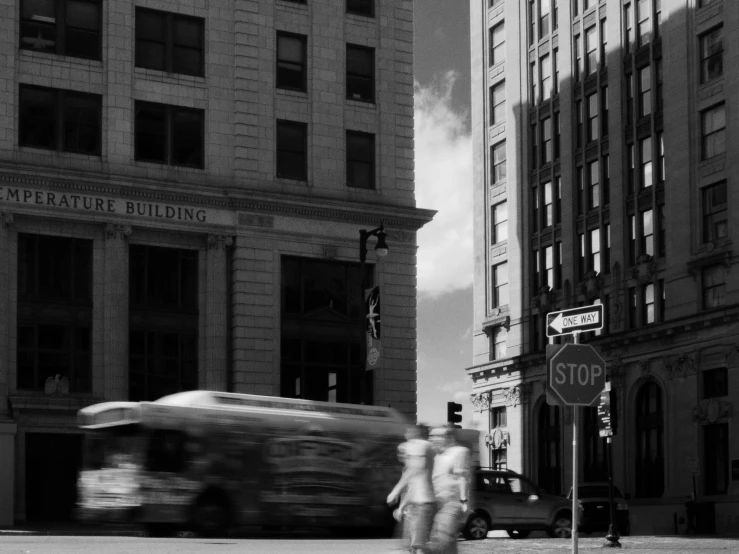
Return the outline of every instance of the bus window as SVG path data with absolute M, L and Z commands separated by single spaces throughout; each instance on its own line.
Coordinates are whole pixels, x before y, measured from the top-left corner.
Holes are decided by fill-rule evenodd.
M 147 469 L 153 471 L 161 472 L 180 473 L 185 469 L 187 458 L 185 454 L 185 444 L 187 437 L 185 433 L 181 431 L 165 430 L 154 430 L 150 436 L 147 457 Z

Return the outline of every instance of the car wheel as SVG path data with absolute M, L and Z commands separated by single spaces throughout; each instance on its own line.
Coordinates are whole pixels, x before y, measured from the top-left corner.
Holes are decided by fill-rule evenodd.
M 548 531 L 549 536 L 555 538 L 571 538 L 572 534 L 572 521 L 571 512 L 558 512 L 555 517 L 552 525 Z
M 485 516 L 480 514 L 473 514 L 468 520 L 463 532 L 465 538 L 469 540 L 478 540 L 485 539 L 490 529 L 490 524 Z
M 518 539 L 524 539 L 528 537 L 531 531 L 527 530 L 508 530 L 507 533 L 511 538 Z

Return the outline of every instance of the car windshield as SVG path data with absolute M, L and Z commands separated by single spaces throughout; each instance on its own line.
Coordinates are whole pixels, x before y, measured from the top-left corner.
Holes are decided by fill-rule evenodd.
M 609 497 L 608 485 L 588 485 L 584 486 L 580 485 L 578 489 L 578 495 L 579 499 L 596 498 L 600 498 Z M 622 495 L 618 488 L 614 486 L 613 489 L 615 498 L 621 498 Z M 569 497 L 571 497 L 571 491 Z

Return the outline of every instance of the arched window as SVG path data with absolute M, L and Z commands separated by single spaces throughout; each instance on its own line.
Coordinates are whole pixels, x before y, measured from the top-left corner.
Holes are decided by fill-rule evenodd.
M 608 479 L 608 472 L 606 456 L 606 439 L 600 436 L 598 424 L 598 408 L 592 407 L 585 407 L 582 412 L 583 416 L 583 448 L 584 452 L 583 467 L 583 481 L 587 482 L 600 481 L 604 481 Z
M 561 454 L 560 410 L 558 406 L 550 406 L 543 402 L 539 410 L 538 419 L 538 485 L 550 494 L 562 494 L 561 463 Z
M 635 414 L 636 430 L 635 493 L 636 497 L 648 498 L 661 497 L 664 490 L 664 459 L 663 444 L 664 422 L 662 394 L 660 387 L 654 382 L 643 384 L 636 397 Z

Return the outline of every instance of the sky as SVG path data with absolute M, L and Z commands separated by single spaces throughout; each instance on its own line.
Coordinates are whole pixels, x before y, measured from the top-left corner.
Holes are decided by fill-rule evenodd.
M 473 306 L 472 301 L 473 251 L 472 214 L 472 158 L 469 111 L 470 99 L 469 7 L 468 0 L 420 0 L 414 2 L 415 121 L 415 178 L 417 207 L 438 210 L 434 220 L 418 232 L 418 421 L 434 425 L 445 423 L 447 401 L 456 401 L 463 405 L 463 427 L 473 427 L 473 415 L 470 402 L 471 383 L 464 369 L 472 364 Z

